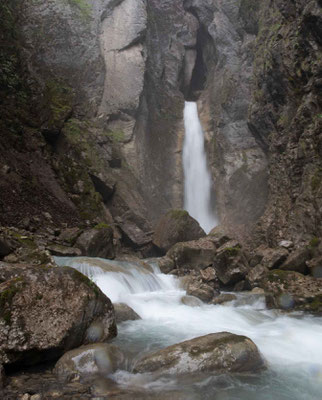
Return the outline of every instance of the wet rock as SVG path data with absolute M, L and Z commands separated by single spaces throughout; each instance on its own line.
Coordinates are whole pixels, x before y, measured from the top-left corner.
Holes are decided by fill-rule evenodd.
M 122 303 L 115 303 L 114 306 L 116 321 L 118 323 L 130 320 L 137 320 L 141 319 L 139 315 L 130 307 L 126 304 Z
M 181 210 L 171 210 L 164 216 L 157 223 L 153 237 L 153 242 L 164 254 L 174 245 L 179 242 L 184 242 L 192 240 L 196 240 L 206 235 L 200 226 L 199 223 L 190 216 L 187 211 Z
M 54 373 L 61 379 L 68 381 L 75 379 L 75 377 L 85 378 L 94 375 L 100 375 L 105 376 L 112 373 L 121 366 L 121 364 L 124 360 L 124 356 L 118 347 L 112 344 L 100 343 L 92 344 L 69 351 L 63 355 L 55 365 Z
M 216 256 L 214 262 L 214 267 L 216 271 L 218 278 L 223 285 L 228 286 L 233 285 L 238 282 L 244 279 L 248 272 L 249 268 L 248 263 L 246 257 L 241 248 L 238 242 L 234 241 L 230 241 L 221 246 L 217 251 Z
M 47 247 L 47 249 L 51 254 L 55 256 L 68 257 L 74 257 L 81 256 L 82 254 L 81 250 L 73 247 L 69 247 L 56 244 L 54 244 Z
M 322 311 L 322 280 L 309 276 L 305 276 L 297 272 L 292 271 L 272 270 L 263 282 L 263 287 L 265 290 L 267 307 L 289 310 L 302 310 L 320 314 Z
M 217 277 L 215 269 L 211 267 L 209 267 L 203 270 L 200 270 L 200 274 L 203 280 L 203 281 L 207 282 L 216 281 L 217 279 Z
M 269 273 L 269 269 L 266 267 L 260 264 L 251 269 L 246 278 L 247 281 L 251 288 L 253 288 L 259 286 L 263 279 Z
M 246 291 L 244 290 L 249 290 L 249 286 L 246 280 L 243 280 L 238 282 L 234 285 L 233 290 L 233 291 L 237 292 Z
M 111 302 L 94 283 L 74 269 L 68 267 L 34 266 L 23 264 L 17 264 L 13 265 L 0 263 L 0 299 L 1 303 L 0 312 L 0 361 L 4 364 L 13 364 L 18 366 L 35 364 L 57 358 L 66 351 L 92 341 L 91 332 L 93 325 L 100 325 L 99 336 L 95 336 L 95 341 L 105 341 L 114 337 L 117 333 L 113 306 Z
M 79 237 L 76 242 L 76 247 L 79 248 L 84 256 L 96 257 L 105 258 L 115 258 L 115 253 L 113 241 L 113 229 L 105 224 L 101 224 L 94 228 L 84 231 Z
M 212 304 L 218 305 L 233 301 L 234 300 L 238 299 L 237 298 L 235 295 L 227 293 L 222 293 L 214 299 L 212 300 Z
M 251 293 L 260 295 L 264 295 L 265 293 L 264 289 L 257 287 L 256 287 L 252 289 Z
M 188 306 L 193 307 L 200 307 L 203 303 L 200 299 L 194 296 L 183 296 L 181 299 L 181 303 Z
M 215 294 L 214 290 L 210 285 L 196 281 L 193 281 L 188 284 L 187 289 L 186 291 L 188 295 L 194 296 L 203 301 L 204 302 L 209 303 L 213 298 Z
M 265 369 L 265 364 L 255 344 L 248 338 L 244 336 L 240 336 L 227 332 L 221 332 L 200 337 L 171 346 L 144 357 L 135 365 L 134 372 L 144 373 L 145 372 L 152 372 L 172 374 L 181 374 L 199 372 L 230 373 L 239 372 L 248 372 L 255 373 Z
M 173 260 L 169 257 L 165 256 L 158 259 L 156 259 L 156 261 L 162 273 L 167 274 L 171 272 L 171 271 L 175 269 L 175 264 Z
M 174 261 L 177 268 L 183 268 L 189 270 L 197 270 L 201 269 L 206 268 L 213 264 L 216 253 L 216 246 L 212 238 L 208 236 L 208 237 L 203 238 L 196 240 L 178 243 L 171 248 L 166 255 Z
M 287 271 L 295 271 L 304 274 L 308 272 L 308 270 L 306 262 L 310 260 L 312 256 L 311 253 L 310 249 L 308 247 L 304 247 L 296 250 L 290 254 L 286 260 L 279 268 L 279 269 Z

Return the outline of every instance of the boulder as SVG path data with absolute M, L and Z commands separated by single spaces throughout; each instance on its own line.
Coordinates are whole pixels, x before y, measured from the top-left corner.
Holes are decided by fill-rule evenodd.
M 274 270 L 269 272 L 266 279 L 263 280 L 263 288 L 265 289 L 266 299 L 266 303 L 269 308 L 274 308 L 290 310 L 299 310 L 322 314 L 322 280 L 320 279 L 309 276 L 305 276 L 297 272 L 291 271 Z
M 101 343 L 97 343 L 95 344 L 91 344 L 66 352 L 57 362 L 54 369 L 54 373 L 61 379 L 68 381 L 70 381 L 76 378 L 85 378 L 94 375 L 98 375 L 105 376 L 114 372 L 119 368 L 124 360 L 124 356 L 119 348 L 113 344 Z
M 201 300 L 196 297 L 187 295 L 181 298 L 181 303 L 188 306 L 193 307 L 198 307 L 202 305 L 204 303 Z
M 196 281 L 192 281 L 192 282 L 188 284 L 186 292 L 187 292 L 187 295 L 194 296 L 201 300 L 202 301 L 208 303 L 212 300 L 215 294 L 214 290 L 210 285 Z
M 153 237 L 153 242 L 160 250 L 164 254 L 174 245 L 179 242 L 184 242 L 198 239 L 207 235 L 200 226 L 198 222 L 189 215 L 187 211 L 181 210 L 171 210 L 166 214 L 157 223 Z
M 11 264 L 0 263 L 0 317 L 0 363 L 6 364 L 25 365 L 34 364 L 48 360 L 56 359 L 66 351 L 84 344 L 99 341 L 103 342 L 116 336 L 117 332 L 113 305 L 97 286 L 86 277 L 74 269 L 68 267 L 32 266 L 25 264 Z
M 259 264 L 255 266 L 255 267 L 251 269 L 246 277 L 246 280 L 251 288 L 259 287 L 264 277 L 269 273 L 269 269 L 266 267 L 260 264 Z
M 216 256 L 214 262 L 214 267 L 216 271 L 217 276 L 221 283 L 225 286 L 230 286 L 244 279 L 247 274 L 249 270 L 249 266 L 246 257 L 241 248 L 238 242 L 233 240 L 226 243 L 217 250 Z
M 79 237 L 76 242 L 76 247 L 80 249 L 83 256 L 97 257 L 104 258 L 109 258 L 111 259 L 115 257 L 115 252 L 113 242 L 113 229 L 107 225 L 103 224 L 99 224 L 95 228 L 84 231 Z
M 279 268 L 280 270 L 291 271 L 295 271 L 304 274 L 308 273 L 308 268 L 306 262 L 310 260 L 312 256 L 310 250 L 307 246 L 302 248 L 296 249 L 295 251 L 290 254 L 286 260 Z
M 141 319 L 139 315 L 130 307 L 126 304 L 122 303 L 116 303 L 112 305 L 114 305 L 116 321 L 118 323 L 130 320 L 137 320 Z
M 213 239 L 209 236 L 196 240 L 178 243 L 173 246 L 167 253 L 167 257 L 173 260 L 177 268 L 182 268 L 190 270 L 197 270 L 205 268 L 213 264 L 214 259 L 216 254 L 216 246 Z
M 240 373 L 244 372 L 255 373 L 265 369 L 265 364 L 255 344 L 248 337 L 236 335 L 228 332 L 219 332 L 196 338 L 177 344 L 147 355 L 137 362 L 134 368 L 134 372 L 140 373 L 151 372 L 174 374 L 181 374 L 201 372 L 229 373 Z
M 47 247 L 47 249 L 51 254 L 55 256 L 68 257 L 77 257 L 82 255 L 82 253 L 80 249 L 73 247 L 69 247 L 57 244 L 52 244 Z
M 227 233 L 224 228 L 219 225 L 212 229 L 208 235 L 209 236 L 211 236 L 213 240 L 217 247 L 221 247 L 223 245 L 227 242 L 231 240 L 232 240 L 230 236 Z
M 175 265 L 174 261 L 170 258 L 166 256 L 156 259 L 156 262 L 160 269 L 162 273 L 167 274 L 174 270 L 175 269 Z
M 213 298 L 212 304 L 218 305 L 233 301 L 234 300 L 238 299 L 237 298 L 235 295 L 227 293 L 222 293 L 214 299 Z

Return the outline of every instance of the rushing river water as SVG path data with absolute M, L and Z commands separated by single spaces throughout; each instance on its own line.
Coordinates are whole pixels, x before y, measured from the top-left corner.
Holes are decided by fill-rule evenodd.
M 124 302 L 134 309 L 142 319 L 120 323 L 118 337 L 114 341 L 128 356 L 127 368 L 112 375 L 112 379 L 123 386 L 144 388 L 147 392 L 162 392 L 166 400 L 168 391 L 178 390 L 188 400 L 322 400 L 322 318 L 315 317 L 299 313 L 287 314 L 274 310 L 266 310 L 263 297 L 245 293 L 239 294 L 237 300 L 225 305 L 202 305 L 198 307 L 190 307 L 180 302 L 185 293 L 180 287 L 179 280 L 173 276 L 162 274 L 153 263 L 146 267 L 139 263 L 114 261 L 81 257 L 79 258 L 56 258 L 59 265 L 70 265 L 90 277 L 113 302 Z M 155 376 L 148 374 L 131 374 L 131 368 L 135 361 L 145 353 L 191 338 L 221 331 L 227 331 L 248 336 L 256 343 L 268 364 L 268 370 L 258 376 L 206 375 L 183 377 Z

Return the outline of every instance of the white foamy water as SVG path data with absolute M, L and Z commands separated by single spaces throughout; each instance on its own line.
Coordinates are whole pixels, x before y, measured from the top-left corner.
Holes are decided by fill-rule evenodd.
M 185 102 L 184 115 L 185 134 L 183 150 L 184 186 L 184 207 L 192 217 L 196 219 L 204 230 L 209 233 L 211 229 L 217 225 L 217 222 L 211 207 L 211 176 L 208 170 L 204 145 L 204 134 L 199 120 L 197 106 L 196 102 Z
M 126 322 L 120 325 L 118 337 L 114 342 L 131 355 L 128 371 L 119 371 L 112 377 L 123 386 L 138 386 L 147 390 L 176 389 L 189 392 L 189 399 L 230 400 L 320 400 L 322 396 L 322 318 L 296 313 L 287 315 L 275 310 L 266 310 L 263 297 L 240 293 L 236 301 L 223 305 L 203 305 L 199 307 L 192 307 L 182 304 L 181 299 L 186 293 L 180 288 L 178 279 L 172 276 L 162 274 L 152 263 L 150 269 L 139 263 L 121 262 L 80 257 L 75 259 L 67 258 L 56 258 L 60 265 L 69 265 L 86 274 L 114 301 L 127 303 L 139 314 L 142 320 Z M 146 352 L 154 350 L 195 337 L 221 331 L 227 331 L 248 336 L 256 343 L 268 364 L 268 371 L 255 378 L 245 378 L 229 376 L 215 376 L 211 375 L 187 380 L 183 377 L 159 377 L 135 375 L 130 372 L 133 361 Z

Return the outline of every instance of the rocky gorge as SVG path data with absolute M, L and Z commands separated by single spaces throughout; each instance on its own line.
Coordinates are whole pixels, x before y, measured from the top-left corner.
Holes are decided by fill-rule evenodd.
M 264 399 L 270 386 L 272 398 L 318 400 L 322 392 L 319 382 L 322 297 L 322 2 L 318 0 L 9 0 L 0 3 L 0 286 L 0 390 L 4 399 L 102 398 L 183 399 L 251 399 L 255 392 Z M 208 233 L 184 210 L 185 176 L 182 164 L 184 136 L 183 110 L 186 102 L 196 102 L 204 134 L 206 159 L 211 179 L 210 208 L 219 224 Z M 301 345 L 298 335 L 310 337 L 296 360 L 294 354 Z M 291 385 L 298 375 L 302 382 L 309 373 L 309 384 Z M 299 372 L 295 367 L 296 362 L 308 368 Z M 284 334 L 292 337 L 289 349 Z M 314 360 L 310 366 L 305 351 Z M 285 363 L 285 372 L 275 365 Z

